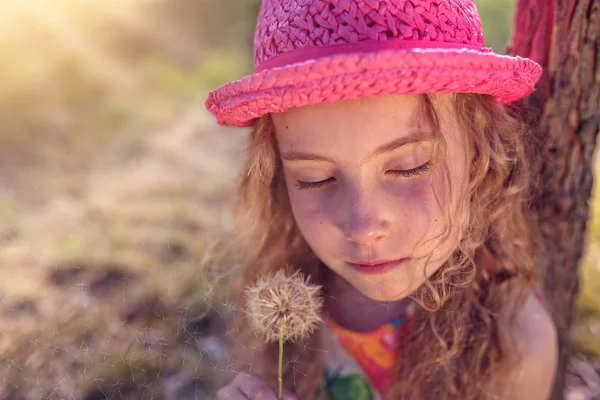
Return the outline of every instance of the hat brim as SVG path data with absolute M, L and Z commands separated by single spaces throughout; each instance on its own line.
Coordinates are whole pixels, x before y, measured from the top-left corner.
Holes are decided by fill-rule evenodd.
M 251 125 L 253 120 L 271 112 L 282 112 L 289 108 L 355 98 L 397 94 L 412 94 L 454 92 L 487 94 L 495 97 L 498 102 L 505 104 L 520 99 L 533 91 L 542 71 L 540 65 L 529 59 L 467 49 L 413 49 L 409 50 L 390 50 L 368 53 L 339 54 L 301 62 L 260 72 L 226 84 L 209 93 L 205 103 L 207 109 L 215 115 L 219 124 L 243 127 Z

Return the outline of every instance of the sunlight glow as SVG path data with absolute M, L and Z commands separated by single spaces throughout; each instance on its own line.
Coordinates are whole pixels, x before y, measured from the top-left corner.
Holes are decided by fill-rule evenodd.
M 154 3 L 158 4 L 160 0 L 7 0 L 0 2 L 0 80 L 7 91 L 31 80 L 36 81 L 54 63 L 66 57 L 78 60 L 85 65 L 85 69 L 92 77 L 126 88 L 132 81 L 132 76 L 123 69 L 107 49 L 107 39 L 111 38 L 112 28 L 127 30 L 139 36 L 159 40 L 167 34 L 159 28 L 149 23 L 147 13 L 142 12 Z

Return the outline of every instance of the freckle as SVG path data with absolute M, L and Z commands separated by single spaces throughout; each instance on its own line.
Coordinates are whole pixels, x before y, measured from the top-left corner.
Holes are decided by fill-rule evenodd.
M 286 129 L 289 129 L 289 127 L 286 123 L 286 127 L 285 125 Z

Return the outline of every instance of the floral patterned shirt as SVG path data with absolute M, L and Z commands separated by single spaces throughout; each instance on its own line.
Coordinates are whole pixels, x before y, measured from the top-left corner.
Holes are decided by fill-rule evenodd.
M 326 351 L 324 358 L 325 364 L 324 376 L 321 385 L 320 392 L 326 392 L 328 400 L 381 400 L 382 396 L 389 390 L 392 382 L 394 366 L 397 362 L 397 349 L 409 329 L 411 317 L 409 312 L 372 331 L 364 333 L 350 330 L 339 325 L 326 315 L 322 331 L 324 347 Z

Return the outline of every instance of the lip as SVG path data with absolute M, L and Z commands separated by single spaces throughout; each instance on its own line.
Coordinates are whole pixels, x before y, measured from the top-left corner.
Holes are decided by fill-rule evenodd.
M 363 260 L 348 262 L 346 264 L 361 273 L 370 275 L 377 274 L 382 274 L 387 272 L 395 268 L 402 266 L 409 259 L 405 258 L 400 259 L 392 260 L 381 260 L 367 261 Z

